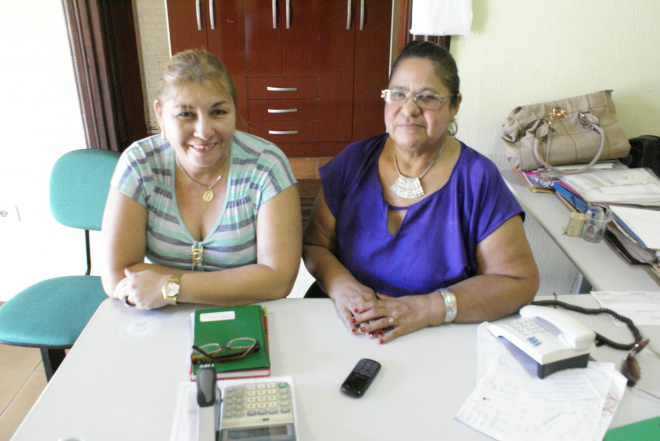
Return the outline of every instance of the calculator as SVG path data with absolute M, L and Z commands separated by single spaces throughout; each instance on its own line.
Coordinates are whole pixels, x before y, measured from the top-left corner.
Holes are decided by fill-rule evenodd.
M 293 393 L 290 382 L 276 380 L 274 381 L 253 382 L 229 385 L 223 388 L 222 398 L 223 398 L 219 440 L 224 441 L 242 440 L 247 441 L 296 441 Z

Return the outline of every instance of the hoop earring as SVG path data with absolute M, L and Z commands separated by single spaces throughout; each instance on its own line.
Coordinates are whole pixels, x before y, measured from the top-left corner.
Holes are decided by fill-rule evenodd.
M 455 136 L 458 130 L 458 126 L 456 120 L 453 120 L 450 124 L 448 130 L 448 134 L 452 136 Z

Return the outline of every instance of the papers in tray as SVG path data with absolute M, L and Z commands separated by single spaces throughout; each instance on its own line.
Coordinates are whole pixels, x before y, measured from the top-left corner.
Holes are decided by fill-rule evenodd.
M 539 379 L 534 372 L 529 370 L 487 331 L 487 322 L 478 327 L 478 380 L 475 388 L 458 412 L 456 418 L 465 424 L 499 441 L 602 441 L 626 389 L 627 379 L 610 363 L 590 362 L 587 368 L 565 370 L 555 373 L 544 379 Z
M 574 175 L 563 175 L 560 180 L 569 187 L 583 199 L 588 202 L 602 204 L 616 204 L 646 206 L 660 206 L 660 179 L 652 172 L 645 168 L 628 169 L 596 170 Z

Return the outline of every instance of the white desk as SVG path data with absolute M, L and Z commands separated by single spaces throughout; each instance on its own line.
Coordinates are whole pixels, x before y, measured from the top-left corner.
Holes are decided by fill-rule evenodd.
M 476 325 L 453 324 L 419 331 L 382 346 L 367 338 L 349 335 L 337 318 L 332 301 L 321 299 L 285 299 L 263 304 L 268 308 L 272 376 L 292 375 L 295 383 L 300 440 L 376 440 L 383 441 L 412 439 L 489 440 L 486 436 L 454 420 L 454 416 L 474 387 L 476 379 Z M 58 440 L 73 437 L 87 441 L 130 441 L 169 440 L 180 381 L 188 380 L 190 343 L 189 318 L 192 307 L 186 306 L 143 312 L 126 307 L 116 300 L 106 300 L 100 307 L 12 439 L 16 441 Z M 382 362 L 381 371 L 364 397 L 360 399 L 347 398 L 339 392 L 339 386 L 355 363 L 364 356 Z M 639 395 L 627 393 L 613 422 L 615 426 L 660 415 L 660 406 Z M 618 329 L 605 317 L 586 317 L 585 322 L 592 322 L 611 338 L 627 341 L 632 340 L 626 328 Z M 654 366 L 643 365 L 642 386 L 660 395 L 660 377 L 650 374 L 660 368 L 660 360 Z M 151 324 L 161 325 L 153 334 L 131 340 L 124 336 L 126 329 L 136 324 L 141 319 L 143 332 Z M 594 354 L 600 361 L 621 361 L 625 353 L 600 347 Z M 588 306 L 597 304 L 591 296 L 566 296 Z M 660 327 L 648 330 L 660 341 Z
M 598 243 L 591 243 L 579 237 L 565 236 L 563 232 L 570 219 L 570 213 L 554 194 L 548 193 L 533 193 L 526 186 L 510 169 L 501 173 L 510 189 L 528 214 L 533 216 L 582 274 L 591 284 L 594 291 L 660 291 L 660 279 L 654 276 L 646 266 L 629 264 L 612 249 L 605 240 Z

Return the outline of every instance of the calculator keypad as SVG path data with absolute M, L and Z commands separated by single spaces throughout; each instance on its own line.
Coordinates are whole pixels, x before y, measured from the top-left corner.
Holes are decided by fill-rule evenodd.
M 230 427 L 267 425 L 293 423 L 291 390 L 287 382 L 264 382 L 262 383 L 252 383 L 243 385 L 229 386 L 224 389 L 222 408 L 222 428 Z

